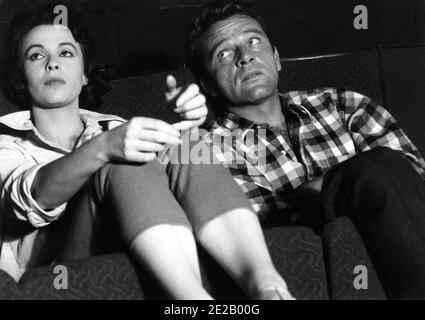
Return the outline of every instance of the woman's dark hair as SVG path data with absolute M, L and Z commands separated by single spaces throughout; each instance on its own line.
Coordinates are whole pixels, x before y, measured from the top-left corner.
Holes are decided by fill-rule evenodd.
M 54 25 L 57 14 L 54 9 L 60 5 L 51 3 L 33 10 L 18 14 L 11 22 L 6 34 L 5 55 L 3 68 L 5 71 L 3 75 L 2 84 L 6 97 L 12 102 L 22 108 L 27 109 L 30 107 L 30 98 L 26 89 L 20 60 L 20 56 L 22 41 L 29 31 L 38 26 L 43 25 Z M 67 26 L 71 32 L 74 38 L 80 45 L 82 51 L 84 64 L 84 72 L 88 79 L 88 84 L 83 87 L 79 98 L 81 107 L 94 109 L 100 106 L 100 96 L 109 90 L 109 77 L 105 68 L 100 68 L 95 65 L 94 58 L 94 43 L 83 26 L 81 16 L 74 8 L 66 7 L 67 11 Z

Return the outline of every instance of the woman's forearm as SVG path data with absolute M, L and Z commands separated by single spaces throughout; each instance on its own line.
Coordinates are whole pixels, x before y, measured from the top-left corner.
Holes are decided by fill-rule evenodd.
M 37 172 L 31 188 L 31 192 L 34 199 L 42 209 L 46 210 L 53 209 L 67 201 L 81 188 L 91 175 L 100 169 L 103 165 L 107 163 L 106 157 L 103 156 L 104 144 L 103 134 L 101 134 L 84 144 L 76 150 L 67 155 L 56 160 L 44 166 Z

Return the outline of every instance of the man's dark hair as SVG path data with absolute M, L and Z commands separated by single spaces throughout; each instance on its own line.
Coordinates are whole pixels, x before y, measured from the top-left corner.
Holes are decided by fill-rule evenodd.
M 258 22 L 271 42 L 269 28 L 262 18 L 252 7 L 248 2 L 240 1 L 220 0 L 216 0 L 205 5 L 192 24 L 189 29 L 185 49 L 185 56 L 186 64 L 190 69 L 198 82 L 204 74 L 204 60 L 202 38 L 211 27 L 215 23 L 226 19 L 235 15 L 244 15 L 252 18 Z
M 12 102 L 21 108 L 26 109 L 30 108 L 30 98 L 27 91 L 21 63 L 20 56 L 22 41 L 29 31 L 38 26 L 43 25 L 54 25 L 57 14 L 53 11 L 58 4 L 49 3 L 33 10 L 27 11 L 19 14 L 12 19 L 6 34 L 6 41 L 4 45 L 5 51 L 5 56 L 2 67 L 5 71 L 3 74 L 2 84 L 6 97 Z M 94 60 L 94 43 L 83 26 L 81 16 L 74 8 L 67 7 L 67 26 L 71 32 L 74 38 L 80 45 L 82 52 L 84 64 L 84 72 L 88 79 L 88 84 L 84 86 L 80 95 L 80 102 L 83 107 L 92 108 L 97 108 L 100 104 L 100 96 L 109 89 L 109 78 L 105 69 L 96 67 Z

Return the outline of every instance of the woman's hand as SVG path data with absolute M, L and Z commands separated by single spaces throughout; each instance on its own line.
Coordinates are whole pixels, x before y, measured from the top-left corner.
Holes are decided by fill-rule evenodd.
M 179 130 L 183 130 L 188 129 L 202 125 L 205 121 L 208 113 L 205 96 L 200 92 L 199 87 L 195 84 L 190 84 L 184 89 L 181 87 L 177 87 L 177 80 L 171 75 L 167 75 L 166 84 L 167 89 L 165 94 L 166 102 L 172 105 L 175 112 L 179 113 L 181 117 L 186 120 L 173 124 L 173 127 Z
M 103 140 L 103 145 L 101 158 L 107 162 L 114 161 L 120 161 L 142 163 L 152 161 L 156 156 L 156 152 L 161 152 L 164 148 L 164 144 L 176 145 L 181 144 L 180 132 L 171 125 L 161 120 L 143 117 L 134 117 L 127 122 L 111 130 L 105 132 L 100 135 Z

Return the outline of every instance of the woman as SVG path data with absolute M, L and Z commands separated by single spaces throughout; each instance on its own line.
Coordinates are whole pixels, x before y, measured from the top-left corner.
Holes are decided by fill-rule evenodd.
M 177 87 L 174 77 L 168 76 L 166 98 L 187 120 L 174 126 L 155 119 L 140 117 L 133 118 L 126 122 L 119 117 L 100 114 L 81 109 L 79 99 L 91 92 L 99 92 L 99 79 L 94 71 L 86 35 L 77 18 L 69 12 L 67 26 L 54 24 L 53 5 L 33 15 L 27 15 L 11 26 L 8 49 L 9 91 L 16 98 L 23 97 L 22 102 L 30 110 L 7 115 L 1 118 L 0 147 L 1 221 L 4 238 L 0 261 L 0 267 L 18 279 L 26 270 L 60 259 L 80 258 L 110 251 L 114 248 L 126 248 L 149 269 L 170 296 L 176 299 L 212 299 L 202 285 L 195 239 L 216 259 L 251 299 L 292 299 L 285 283 L 273 266 L 265 244 L 261 228 L 247 201 L 227 171 L 219 165 L 203 165 L 164 163 L 158 161 L 155 154 L 163 152 L 167 145 L 178 145 L 182 143 L 179 130 L 198 125 L 204 121 L 206 112 L 205 99 L 194 84 L 183 90 Z

